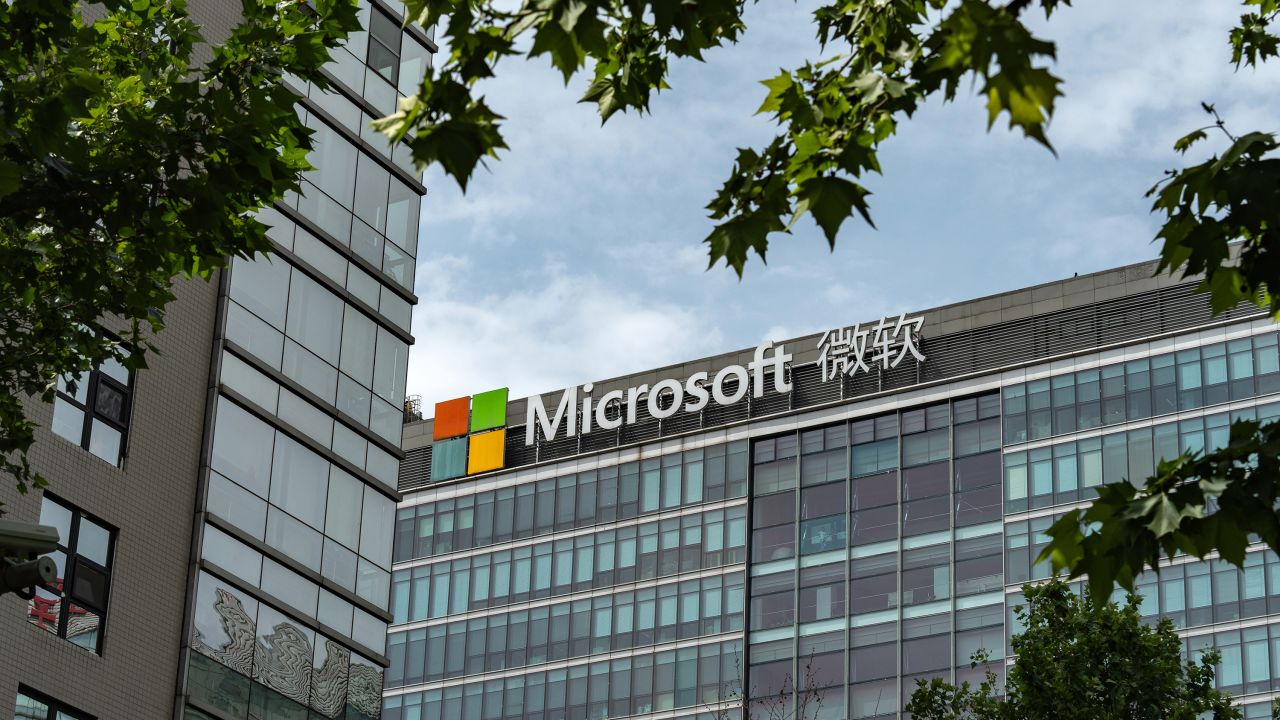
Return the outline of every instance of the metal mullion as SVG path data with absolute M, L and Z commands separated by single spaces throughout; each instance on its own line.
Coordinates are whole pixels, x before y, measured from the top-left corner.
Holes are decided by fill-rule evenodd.
M 80 443 L 82 448 L 88 449 L 91 439 L 92 422 L 94 418 L 93 401 L 96 395 L 100 371 L 95 367 L 89 372 L 89 376 L 86 382 L 86 398 L 82 408 L 84 415 L 82 423 L 82 431 Z M 76 511 L 76 518 L 80 513 Z
M 897 542 L 896 594 L 897 598 L 896 608 L 897 614 L 895 629 L 896 644 L 894 676 L 894 704 L 900 715 L 902 707 L 902 692 L 904 656 L 902 631 L 904 598 L 903 579 L 903 544 L 905 528 L 903 493 L 903 485 L 905 480 L 904 455 L 903 410 L 895 410 L 896 421 L 896 433 L 898 454 L 897 471 L 897 508 L 896 521 L 898 525 Z

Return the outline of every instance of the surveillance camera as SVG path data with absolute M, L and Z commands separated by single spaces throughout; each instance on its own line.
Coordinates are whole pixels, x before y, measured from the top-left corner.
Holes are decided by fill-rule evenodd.
M 40 555 L 56 550 L 60 538 L 56 527 L 5 520 L 0 520 L 0 556 L 24 557 L 30 554 Z
M 36 586 L 47 585 L 55 581 L 57 577 L 57 566 L 50 557 L 44 556 L 32 561 L 20 562 L 12 559 L 0 558 L 0 596 L 11 591 L 25 599 L 32 599 Z

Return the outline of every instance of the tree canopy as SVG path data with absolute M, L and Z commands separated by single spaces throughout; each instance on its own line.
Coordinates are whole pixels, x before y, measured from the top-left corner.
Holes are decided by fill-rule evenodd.
M 131 368 L 142 367 L 163 323 L 174 277 L 207 277 L 231 258 L 269 249 L 264 227 L 252 214 L 297 187 L 299 173 L 308 168 L 309 132 L 293 110 L 298 96 L 283 83 L 286 74 L 324 86 L 319 68 L 350 31 L 358 29 L 355 0 L 245 0 L 242 20 L 226 38 L 210 46 L 180 0 L 107 0 L 90 7 L 76 3 L 16 0 L 0 4 L 0 268 L 0 385 L 0 461 L 22 490 L 44 483 L 27 462 L 35 424 L 25 416 L 23 399 L 32 395 L 51 402 L 57 378 L 73 378 L 111 357 Z
M 925 684 L 922 680 L 905 709 L 915 720 L 1191 720 L 1202 717 L 1226 720 L 1242 717 L 1229 696 L 1214 688 L 1214 667 L 1219 658 L 1215 651 L 1185 662 L 1182 657 L 1183 642 L 1167 618 L 1152 626 L 1142 623 L 1137 598 L 1131 594 L 1123 605 L 1112 602 L 1095 603 L 1076 596 L 1066 584 L 1057 581 L 1023 588 L 1027 603 L 1014 611 L 1023 630 L 1012 637 L 1012 649 L 1016 657 L 1003 686 L 993 671 L 976 688 L 965 682 L 958 687 L 936 678 Z M 986 654 L 981 651 L 972 658 L 975 665 L 986 664 Z
M 740 276 L 751 255 L 765 260 L 770 240 L 810 214 L 833 248 L 845 220 L 855 215 L 872 225 L 867 176 L 893 171 L 880 165 L 878 150 L 928 101 L 949 102 L 971 87 L 985 101 L 989 129 L 999 121 L 1053 152 L 1049 129 L 1063 81 L 1053 73 L 1056 45 L 1028 28 L 1028 14 L 1041 12 L 1048 21 L 1069 10 L 1070 0 L 829 0 L 813 10 L 817 54 L 823 58 L 767 78 L 759 112 L 773 118 L 779 131 L 765 147 L 740 149 L 725 182 L 707 206 L 713 225 L 706 238 L 710 268 L 722 261 Z M 524 0 L 517 4 L 488 0 L 406 0 L 410 20 L 435 28 L 447 52 L 394 114 L 374 124 L 391 138 L 408 142 L 420 167 L 437 163 L 465 189 L 477 165 L 503 151 L 502 117 L 478 91 L 507 58 L 546 58 L 568 83 L 584 74 L 581 102 L 596 104 L 603 123 L 621 111 L 647 112 L 652 94 L 666 89 L 669 65 L 733 43 L 745 32 L 745 0 Z M 1044 556 L 1073 577 L 1088 574 L 1101 599 L 1115 581 L 1132 590 L 1134 577 L 1178 550 L 1201 557 L 1213 551 L 1238 564 L 1252 532 L 1280 553 L 1280 487 L 1275 477 L 1280 428 L 1236 425 L 1229 448 L 1168 460 L 1154 478 L 1109 486 L 1089 509 L 1070 510 L 1055 526 Z M 1270 293 L 1280 280 L 1280 146 L 1274 129 L 1232 129 L 1206 101 L 1207 124 L 1176 140 L 1172 154 L 1211 142 L 1220 150 L 1202 163 L 1169 172 L 1146 191 L 1162 224 L 1160 272 L 1198 279 L 1216 313 L 1246 302 L 1280 315 L 1280 293 Z M 1221 62 L 1255 68 L 1280 54 L 1280 0 L 1240 0 L 1241 20 L 1223 39 Z

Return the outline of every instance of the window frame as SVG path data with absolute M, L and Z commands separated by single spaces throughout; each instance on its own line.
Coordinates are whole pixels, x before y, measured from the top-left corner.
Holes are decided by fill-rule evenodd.
M 128 375 L 128 382 L 123 384 L 102 369 L 103 363 L 98 363 L 85 373 L 83 381 L 85 401 L 79 401 L 67 386 L 71 380 L 60 378 L 55 391 L 54 410 L 56 414 L 58 401 L 66 403 L 81 413 L 81 433 L 78 441 L 56 432 L 58 436 L 81 447 L 95 456 L 117 467 L 121 466 L 127 454 L 134 390 L 135 372 L 119 363 Z M 92 439 L 93 424 L 96 419 L 120 433 L 119 447 L 114 461 L 103 458 L 90 450 Z M 121 419 L 117 420 L 98 411 L 97 402 L 100 385 L 122 395 L 121 408 Z M 76 380 L 78 390 L 82 381 Z
M 55 587 L 53 583 L 37 585 L 39 589 L 53 594 L 59 599 L 57 623 L 53 634 L 101 657 L 107 627 L 118 529 L 95 516 L 56 496 L 46 492 L 41 499 L 43 503 L 50 502 L 69 512 L 71 516 L 69 538 L 58 538 L 57 551 L 64 555 L 63 571 L 60 586 Z M 98 615 L 97 639 L 92 648 L 86 647 L 70 639 L 67 634 L 72 604 Z M 105 576 L 104 600 L 100 606 L 72 596 L 76 573 L 81 563 Z M 84 518 L 107 531 L 106 562 L 105 566 L 79 552 L 81 522 Z M 33 624 L 37 594 L 28 603 L 28 623 Z
M 24 697 L 45 705 L 47 709 L 44 720 L 96 720 L 95 717 L 63 702 L 55 699 L 43 693 L 34 690 L 24 684 L 19 684 L 15 701 L 15 718 L 18 708 L 17 703 L 19 699 Z

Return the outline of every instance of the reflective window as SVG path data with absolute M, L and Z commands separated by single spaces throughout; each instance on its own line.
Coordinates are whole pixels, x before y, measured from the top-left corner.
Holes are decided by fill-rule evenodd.
M 57 381 L 51 429 L 58 435 L 86 449 L 98 457 L 114 465 L 120 465 L 130 420 L 132 373 L 114 359 L 108 359 L 80 377 L 69 380 L 61 377 Z
M 720 567 L 745 560 L 745 507 L 735 507 L 663 522 L 652 522 L 578 537 L 574 540 L 561 540 L 394 571 L 392 581 L 393 615 L 413 621 L 561 595 L 588 589 L 674 575 L 682 572 Z M 456 523 L 456 511 L 430 517 L 430 527 Z
M 1275 332 L 1205 346 L 1004 387 L 1004 444 L 1011 444 L 1171 413 L 1280 391 L 1280 356 Z
M 446 626 L 429 628 L 427 632 L 409 631 L 393 632 L 388 639 L 388 653 L 392 664 L 388 671 L 388 687 L 459 677 L 488 669 L 517 667 L 633 648 L 656 642 L 685 639 L 743 628 L 743 606 L 732 599 L 743 593 L 744 577 L 740 572 L 688 582 L 674 583 L 582 601 L 557 603 L 530 611 L 523 610 L 450 623 Z
M 553 532 L 560 528 L 629 519 L 661 511 L 664 490 L 669 503 L 683 506 L 740 497 L 745 492 L 747 443 L 738 442 L 676 453 L 664 459 L 651 458 L 643 473 L 639 461 L 520 486 L 519 491 L 528 495 L 517 501 L 515 488 L 476 492 L 468 526 L 454 525 L 452 501 L 423 504 L 398 511 L 396 519 L 395 561 L 399 562 Z M 435 452 L 439 453 L 446 443 L 436 443 Z M 397 413 L 396 428 L 401 423 Z M 794 508 L 789 519 L 794 522 Z
M 46 493 L 42 498 L 40 524 L 57 527 L 59 535 L 57 550 L 48 554 L 57 567 L 57 576 L 53 581 L 36 587 L 32 598 L 28 602 L 28 622 L 96 654 L 100 654 L 110 593 L 115 537 L 115 531 L 100 521 L 85 514 L 78 509 Z
M 93 716 L 79 711 L 61 702 L 20 685 L 17 694 L 14 714 L 15 720 L 94 720 Z
M 239 718 L 257 717 L 268 707 L 267 717 L 306 717 L 308 708 L 327 717 L 377 718 L 383 671 L 346 645 L 329 638 L 272 607 L 262 603 L 212 575 L 202 572 L 199 577 L 189 660 L 188 690 L 193 698 L 229 716 Z M 363 635 L 375 635 L 372 625 Z

